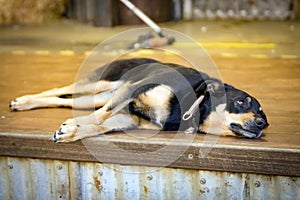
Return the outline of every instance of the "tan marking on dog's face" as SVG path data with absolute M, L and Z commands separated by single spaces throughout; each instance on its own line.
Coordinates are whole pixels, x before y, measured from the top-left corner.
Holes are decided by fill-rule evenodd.
M 159 124 L 162 128 L 163 124 L 162 124 L 170 114 L 169 105 L 170 107 L 169 103 L 172 96 L 172 92 L 170 87 L 164 85 L 160 85 L 150 90 L 145 93 L 139 95 L 137 99 L 134 100 L 135 106 L 150 117 L 151 119 L 155 119 L 155 123 Z
M 204 122 L 204 123 L 199 126 L 199 130 L 203 132 L 218 135 L 234 135 L 234 134 L 229 128 L 231 123 L 234 123 L 242 125 L 248 121 L 254 119 L 254 114 L 252 113 L 241 113 L 243 114 L 230 113 L 227 111 L 225 111 L 226 104 L 220 104 L 216 109 L 216 111 L 214 111 L 208 116 Z
M 226 111 L 225 113 L 226 117 L 226 125 L 230 125 L 230 123 L 236 123 L 242 125 L 248 121 L 250 120 L 254 120 L 254 114 L 252 112 L 248 113 L 244 113 L 238 114 L 234 113 L 230 113 Z

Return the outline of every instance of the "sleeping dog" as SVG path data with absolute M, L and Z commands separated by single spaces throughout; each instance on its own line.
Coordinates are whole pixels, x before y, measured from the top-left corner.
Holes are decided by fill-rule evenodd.
M 249 138 L 259 138 L 268 124 L 266 116 L 258 101 L 247 93 L 227 84 L 223 84 L 218 80 L 194 69 L 171 63 L 163 63 L 156 60 L 144 58 L 130 59 L 118 60 L 99 68 L 86 77 L 73 84 L 61 88 L 57 88 L 33 95 L 27 95 L 11 101 L 10 108 L 15 111 L 46 107 L 72 107 L 78 109 L 97 108 L 92 114 L 66 120 L 55 133 L 53 138 L 54 142 L 69 142 L 114 131 L 121 131 L 133 129 L 149 129 L 171 131 L 199 132 L 222 135 L 232 134 Z M 72 94 L 74 98 L 66 98 Z

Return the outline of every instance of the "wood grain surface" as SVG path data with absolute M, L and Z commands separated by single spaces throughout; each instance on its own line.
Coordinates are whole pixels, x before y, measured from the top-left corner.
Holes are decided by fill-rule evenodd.
M 67 144 L 56 144 L 52 142 L 52 135 L 62 122 L 74 115 L 83 115 L 92 111 L 73 111 L 67 108 L 38 109 L 29 111 L 13 112 L 9 111 L 9 102 L 16 97 L 66 85 L 74 81 L 81 64 L 85 56 L 68 56 L 52 55 L 40 56 L 27 54 L 23 55 L 0 54 L 0 156 L 12 156 L 86 161 L 114 163 L 133 165 L 166 166 L 185 168 L 257 173 L 296 176 L 300 176 L 300 108 L 299 104 L 300 90 L 300 61 L 296 59 L 265 59 L 243 58 L 223 58 L 217 57 L 213 58 L 220 72 L 223 81 L 246 91 L 257 98 L 261 103 L 268 117 L 270 125 L 261 139 L 248 139 L 228 136 L 216 138 L 200 134 L 186 137 L 183 133 L 168 132 L 134 131 L 123 133 L 115 133 Z M 201 151 L 208 152 L 206 156 L 202 158 Z M 181 152 L 177 151 L 179 147 L 183 147 Z M 170 161 L 169 156 L 175 157 Z M 165 56 L 162 60 L 168 60 Z

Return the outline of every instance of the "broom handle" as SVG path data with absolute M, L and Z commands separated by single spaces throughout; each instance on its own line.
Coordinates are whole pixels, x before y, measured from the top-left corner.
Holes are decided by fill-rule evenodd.
M 130 1 L 126 0 L 119 0 L 132 11 L 145 23 L 149 26 L 161 37 L 165 37 L 165 36 L 162 31 L 160 27 L 152 20 L 139 9 L 133 4 Z

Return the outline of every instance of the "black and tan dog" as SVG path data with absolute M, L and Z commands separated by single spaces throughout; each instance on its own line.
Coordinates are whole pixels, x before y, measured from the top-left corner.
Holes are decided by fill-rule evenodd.
M 44 107 L 71 107 L 79 109 L 90 108 L 99 108 L 90 115 L 67 119 L 55 133 L 53 138 L 55 142 L 68 142 L 109 132 L 133 129 L 150 129 L 172 131 L 176 130 L 217 134 L 233 134 L 250 138 L 259 138 L 268 124 L 266 116 L 257 100 L 248 94 L 229 85 L 223 84 L 218 80 L 210 78 L 207 74 L 175 64 L 161 62 L 151 59 L 142 58 L 116 61 L 98 69 L 85 78 L 71 85 L 46 91 L 39 94 L 23 96 L 11 102 L 10 106 L 12 110 L 26 110 Z M 74 98 L 65 98 L 71 94 L 77 94 Z

